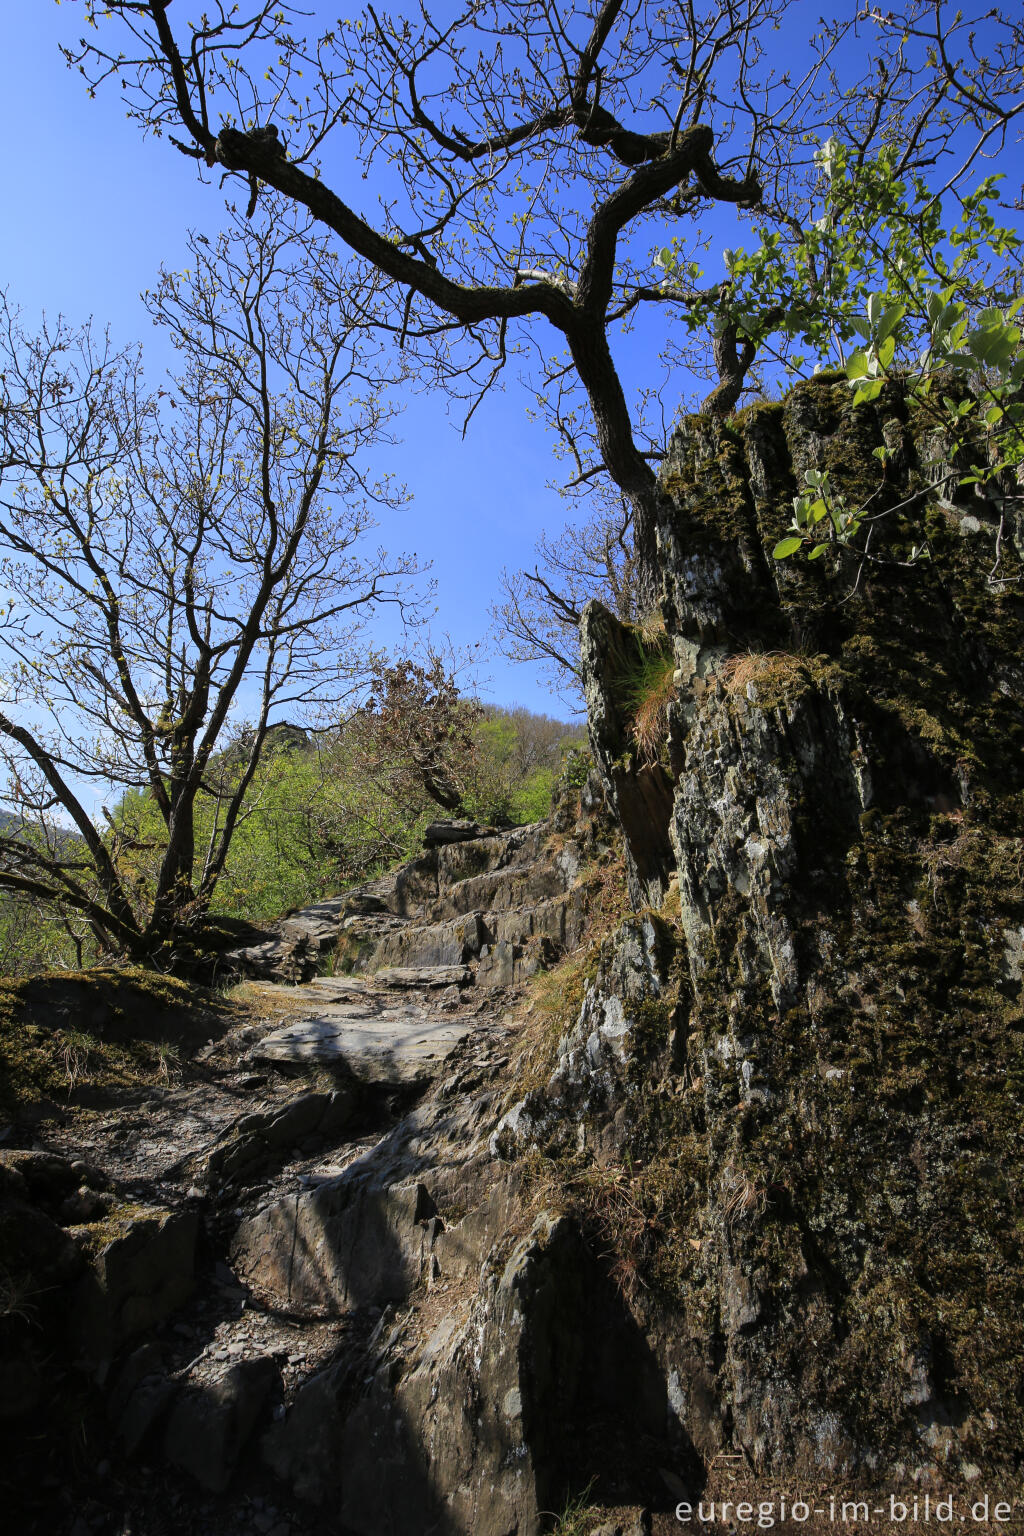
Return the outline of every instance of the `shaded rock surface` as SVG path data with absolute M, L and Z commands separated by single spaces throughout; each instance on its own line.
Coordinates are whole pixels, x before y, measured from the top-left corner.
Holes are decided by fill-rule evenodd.
M 240 1454 L 279 1374 L 272 1359 L 257 1357 L 230 1366 L 211 1384 L 196 1384 L 178 1395 L 164 1435 L 163 1453 L 167 1460 L 183 1468 L 204 1488 L 214 1492 L 222 1492 L 227 1488 Z
M 80 1359 L 94 1366 L 105 1366 L 125 1342 L 149 1331 L 185 1303 L 193 1288 L 198 1217 L 195 1211 L 172 1211 L 125 1203 L 94 1224 L 70 1229 L 90 1261 L 71 1298 L 72 1313 L 71 1336 Z
M 327 1003 L 316 1018 L 296 1022 L 265 1036 L 254 1053 L 255 1059 L 270 1062 L 317 1063 L 338 1068 L 361 1080 L 398 1087 L 422 1083 L 435 1075 L 454 1046 L 466 1035 L 464 1027 L 414 1007 L 369 1009 Z
M 677 670 L 656 764 L 632 741 L 622 679 L 642 638 L 593 606 L 582 630 L 593 750 L 624 834 L 633 900 L 658 906 L 669 925 L 657 983 L 637 1010 L 608 958 L 548 1080 L 514 1104 L 493 1140 L 496 1152 L 564 1155 L 583 1138 L 637 1172 L 628 1202 L 607 1192 L 628 1255 L 660 1298 L 647 1335 L 663 1367 L 681 1427 L 706 1460 L 730 1444 L 760 1476 L 962 1487 L 983 1475 L 1016 1497 L 1022 1476 L 1022 1247 L 1020 1019 L 1010 936 L 1020 927 L 1024 708 L 1020 524 L 998 593 L 987 583 L 1004 511 L 966 488 L 929 503 L 937 442 L 915 407 L 889 388 L 871 408 L 852 409 L 847 384 L 824 377 L 727 422 L 686 421 L 670 443 L 656 528 L 660 611 Z M 851 504 L 912 505 L 933 546 L 929 568 L 899 565 L 906 527 L 879 520 L 881 563 L 859 573 L 847 563 L 773 562 L 767 554 L 788 523 L 791 493 L 808 467 L 825 468 Z M 881 447 L 898 450 L 884 486 L 871 457 Z M 659 1242 L 648 1242 L 636 1210 L 660 1224 Z
M 206 1076 L 148 1094 L 123 1123 L 103 1117 L 52 1135 L 53 1149 L 10 1153 L 0 1172 L 12 1204 L 29 1208 L 30 1186 L 55 1214 L 40 1211 L 65 1288 L 80 1287 L 77 1331 L 88 1339 L 93 1380 L 104 1380 L 101 1439 L 128 1488 L 138 1530 L 162 1532 L 155 1489 L 144 1491 L 134 1469 L 147 1463 L 188 1520 L 207 1498 L 223 1511 L 249 1511 L 258 1530 L 536 1532 L 598 1463 L 585 1429 L 600 1420 L 619 1435 L 610 1381 L 634 1377 L 642 1406 L 629 1436 L 651 1439 L 644 1471 L 664 1458 L 664 1386 L 572 1219 L 524 1202 L 519 1174 L 490 1154 L 526 973 L 578 942 L 592 897 L 590 859 L 608 856 L 592 815 L 576 840 L 540 827 L 436 842 L 420 862 L 349 898 L 339 931 L 357 934 L 351 975 L 249 983 L 253 1020 L 199 1051 L 194 1068 Z M 107 1226 L 81 1222 L 70 1238 L 56 1220 L 84 1185 L 71 1151 L 100 1165 Z M 397 958 L 433 959 L 449 934 L 460 947 L 455 964 L 387 964 Z M 606 1342 L 596 1351 L 584 1347 L 578 1324 L 584 1314 Z M 253 1500 L 258 1487 L 277 1488 L 265 1520 Z M 579 1443 L 563 1449 L 566 1424 L 580 1425 Z M 632 1457 L 622 1487 L 639 1486 Z

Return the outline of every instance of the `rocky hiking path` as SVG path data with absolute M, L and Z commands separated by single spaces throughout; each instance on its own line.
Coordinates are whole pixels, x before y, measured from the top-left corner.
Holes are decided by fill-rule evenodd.
M 32 1488 L 18 1487 L 23 1530 L 163 1536 L 163 1532 L 437 1532 L 438 1475 L 427 1467 L 426 1438 L 441 1460 L 464 1461 L 462 1501 L 478 1507 L 465 1529 L 524 1532 L 537 1524 L 516 1370 L 517 1289 L 572 1241 L 553 1219 L 537 1233 L 513 1230 L 514 1187 L 495 1175 L 493 1138 L 504 1104 L 500 1075 L 509 1058 L 523 985 L 532 973 L 582 942 L 589 892 L 582 846 L 545 825 L 500 832 L 459 823 L 433 827 L 423 856 L 371 886 L 291 916 L 230 960 L 249 979 L 234 995 L 241 1017 L 153 1086 L 96 1115 L 46 1124 L 28 1145 L 0 1151 L 0 1228 L 15 1241 L 27 1226 L 45 1224 L 38 1280 L 73 1285 L 71 1309 L 58 1324 L 62 1360 L 45 1359 L 24 1339 L 4 1385 L 41 1401 L 56 1391 L 79 1422 L 82 1456 L 76 1468 L 47 1466 Z M 498 1456 L 490 1429 L 467 1412 L 465 1369 L 509 1375 L 498 1405 L 517 1455 Z M 482 1264 L 501 1250 L 512 1267 L 498 1283 L 501 1317 L 480 1318 Z M 346 975 L 317 975 L 328 954 L 352 969 Z M 412 1401 L 392 1400 L 391 1383 L 407 1373 Z

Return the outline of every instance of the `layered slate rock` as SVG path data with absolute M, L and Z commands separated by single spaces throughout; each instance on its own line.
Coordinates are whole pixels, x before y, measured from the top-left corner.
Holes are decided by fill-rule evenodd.
M 95 1366 L 109 1360 L 123 1343 L 144 1334 L 179 1308 L 193 1292 L 198 1218 L 194 1211 L 176 1211 L 127 1203 L 116 1207 L 100 1224 L 72 1229 L 89 1258 L 88 1266 L 74 1293 L 71 1334 L 81 1360 Z
M 451 819 L 429 823 L 424 832 L 424 844 L 427 848 L 438 847 L 448 844 L 469 841 L 493 833 L 495 829 L 467 819 Z
M 727 1445 L 764 1479 L 860 1478 L 876 1485 L 1020 1487 L 1024 1420 L 1018 1386 L 1024 1366 L 1024 1189 L 1016 1176 L 1022 1145 L 1019 993 L 1009 952 L 1024 915 L 1020 846 L 1024 828 L 1024 523 L 955 479 L 933 492 L 942 445 L 917 405 L 889 386 L 874 404 L 853 408 L 846 380 L 823 377 L 724 422 L 697 418 L 679 426 L 663 466 L 654 578 L 678 684 L 657 766 L 669 793 L 650 809 L 645 765 L 630 738 L 620 679 L 635 637 L 592 608 L 585 657 L 592 743 L 628 847 L 633 899 L 662 907 L 675 950 L 658 995 L 637 1011 L 614 982 L 561 1042 L 559 1070 L 506 1120 L 495 1149 L 618 1145 L 624 1166 L 640 1170 L 632 1200 L 662 1224 L 644 1264 L 660 1300 L 649 1331 L 687 1437 L 708 1461 Z M 793 491 L 809 468 L 828 469 L 834 492 L 877 513 L 871 560 L 772 561 L 771 550 L 790 522 Z M 933 560 L 907 566 L 906 547 L 925 530 Z
M 580 626 L 581 669 L 584 680 L 591 748 L 602 777 L 605 796 L 621 830 L 631 897 L 636 906 L 660 904 L 667 890 L 672 863 L 669 829 L 673 797 L 672 776 L 665 762 L 644 759 L 631 739 L 629 710 L 623 699 L 628 693 L 627 681 L 645 640 L 621 622 L 600 603 L 593 599 L 584 609 Z
M 294 1022 L 265 1036 L 253 1052 L 257 1061 L 331 1066 L 364 1083 L 408 1087 L 434 1078 L 449 1053 L 467 1034 L 467 1025 L 443 1019 L 412 1006 L 370 1012 L 365 1006 L 327 1005 L 317 1017 Z
M 455 1053 L 452 1074 L 378 1146 L 331 1183 L 270 1204 L 240 1225 L 231 1251 L 234 1269 L 267 1305 L 293 1316 L 319 1317 L 389 1303 L 365 1346 L 340 1355 L 303 1386 L 287 1414 L 263 1436 L 263 1456 L 275 1474 L 353 1533 L 408 1530 L 481 1536 L 539 1532 L 571 1488 L 592 1486 L 610 1435 L 620 1448 L 619 1486 L 634 1486 L 639 1465 L 670 1463 L 675 1455 L 664 1383 L 631 1318 L 573 1220 L 555 1212 L 529 1212 L 515 1171 L 486 1151 L 500 1101 L 493 1085 L 503 1036 L 492 1025 L 486 1036 Z M 631 1404 L 627 1422 L 620 1416 L 623 1393 Z
M 237 1461 L 255 1425 L 278 1375 L 274 1361 L 262 1356 L 226 1368 L 216 1381 L 189 1386 L 176 1400 L 164 1435 L 163 1452 L 168 1461 L 181 1467 L 205 1489 L 215 1493 L 223 1492 L 228 1486 Z
M 297 1095 L 285 1108 L 265 1113 L 253 1113 L 240 1117 L 206 1154 L 198 1159 L 205 1182 L 224 1184 L 244 1179 L 249 1181 L 280 1163 L 295 1146 L 337 1141 L 353 1117 L 358 1095 L 347 1083 L 331 1092 L 315 1092 Z
M 472 970 L 446 984 L 469 985 L 496 945 L 502 945 L 501 960 L 482 966 L 484 983 L 491 988 L 523 979 L 561 952 L 574 948 L 582 941 L 587 897 L 579 883 L 583 851 L 569 838 L 556 851 L 549 848 L 551 829 L 544 823 L 498 832 L 471 822 L 432 823 L 424 854 L 371 884 L 291 915 L 260 943 L 232 952 L 225 961 L 245 974 L 294 984 L 311 981 L 332 949 L 352 972 Z
M 425 1273 L 431 1245 L 440 1224 L 430 1221 L 437 1214 L 433 1199 L 423 1182 L 382 1183 L 370 1173 L 357 1172 L 329 1183 L 293 1201 L 272 1205 L 242 1225 L 233 1242 L 231 1257 L 234 1270 L 259 1293 L 293 1310 L 329 1315 L 372 1303 L 378 1306 L 405 1298 Z

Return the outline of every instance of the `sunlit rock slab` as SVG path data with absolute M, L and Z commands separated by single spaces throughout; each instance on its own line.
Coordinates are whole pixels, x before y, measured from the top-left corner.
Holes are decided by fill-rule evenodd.
M 449 1053 L 468 1035 L 466 1023 L 437 1019 L 414 1010 L 361 1015 L 348 1008 L 342 1016 L 327 1016 L 296 1021 L 265 1036 L 252 1054 L 262 1061 L 345 1067 L 357 1079 L 366 1083 L 405 1086 L 436 1077 Z

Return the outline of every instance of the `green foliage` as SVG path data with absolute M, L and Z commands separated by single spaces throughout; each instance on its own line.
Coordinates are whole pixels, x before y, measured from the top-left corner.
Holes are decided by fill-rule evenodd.
M 510 710 L 485 707 L 474 731 L 474 759 L 463 804 L 467 814 L 482 822 L 523 824 L 543 819 L 550 812 L 552 796 L 565 753 L 579 748 L 583 740 L 580 730 L 547 716 L 537 715 L 516 706 Z
M 585 1536 L 588 1531 L 592 1529 L 594 1520 L 600 1518 L 600 1509 L 589 1501 L 594 1481 L 593 1479 L 579 1495 L 568 1496 L 552 1530 L 552 1536 Z
M 570 745 L 564 754 L 560 775 L 560 781 L 567 791 L 579 793 L 583 788 L 594 766 L 593 760 L 589 747 L 585 744 Z
M 635 646 L 629 667 L 618 680 L 617 693 L 619 703 L 630 720 L 630 733 L 642 757 L 650 761 L 655 759 L 666 732 L 666 707 L 675 694 L 675 660 L 671 645 L 664 633 L 656 633 L 648 639 L 639 628 L 635 633 Z
M 972 327 L 969 306 L 954 298 L 953 285 L 928 295 L 929 330 L 915 369 L 895 367 L 895 332 L 907 313 L 905 304 L 885 305 L 885 294 L 871 294 L 862 329 L 865 346 L 851 356 L 845 369 L 857 406 L 876 400 L 888 378 L 897 378 L 907 398 L 914 399 L 942 437 L 943 449 L 935 464 L 950 463 L 967 454 L 971 465 L 966 475 L 951 471 L 942 478 L 941 485 L 993 487 L 1008 471 L 1014 478 L 1024 460 L 1024 403 L 1019 399 L 1024 376 L 1020 326 L 1014 322 L 1024 300 L 1020 297 L 1004 310 L 992 305 L 983 310 Z M 888 515 L 886 510 L 869 516 L 865 507 L 852 508 L 830 489 L 828 471 L 807 470 L 805 477 L 809 489 L 793 498 L 794 518 L 788 535 L 774 547 L 774 558 L 784 559 L 803 549 L 812 560 L 824 553 L 829 544 L 867 553 L 854 543 L 864 524 Z M 911 564 L 931 554 L 924 538 L 913 544 L 904 563 Z M 891 453 L 881 446 L 874 450 L 884 475 Z M 951 381 L 958 375 L 966 381 L 966 389 L 956 390 Z
M 224 869 L 209 902 L 208 917 L 265 922 L 365 881 L 413 856 L 422 846 L 424 828 L 440 811 L 431 787 L 443 776 L 461 785 L 461 804 L 441 814 L 465 814 L 485 823 L 521 824 L 545 818 L 567 752 L 581 748 L 580 729 L 519 707 L 503 709 L 460 698 L 457 690 L 442 694 L 435 711 L 445 729 L 439 735 L 428 698 L 419 700 L 422 714 L 412 746 L 430 746 L 429 774 L 409 755 L 383 750 L 375 716 L 364 706 L 330 730 L 308 734 L 296 726 L 279 725 L 270 729 L 259 764 L 245 791 Z M 0 975 L 27 976 L 55 968 L 80 970 L 98 959 L 96 942 L 84 923 L 79 925 L 18 894 L 0 893 Z M 167 845 L 167 827 L 151 792 L 139 789 L 126 792 L 111 814 L 106 839 L 120 879 L 142 912 L 152 906 Z M 250 737 L 245 731 L 209 764 L 205 792 L 197 798 L 195 813 L 196 867 L 200 872 L 222 834 L 225 811 L 248 766 Z M 393 730 L 383 746 L 402 746 Z M 52 833 L 67 841 L 73 834 Z
M 96 942 L 88 931 L 79 932 L 71 921 L 55 915 L 41 904 L 12 892 L 0 891 L 0 975 L 31 975 L 50 970 L 78 969 L 96 959 Z
M 829 470 L 808 469 L 805 473 L 806 488 L 793 498 L 794 515 L 790 533 L 775 545 L 772 555 L 778 560 L 784 559 L 805 548 L 809 559 L 814 560 L 824 555 L 830 546 L 851 546 L 867 516 L 863 508 L 849 506 L 843 494 L 832 489 Z M 929 556 L 930 552 L 926 543 L 912 545 L 905 563 L 910 564 Z
M 364 771 L 355 743 L 340 730 L 302 746 L 267 751 L 244 800 L 226 866 L 211 903 L 211 913 L 257 922 L 271 920 L 286 911 L 315 902 L 409 857 L 419 844 L 429 815 L 426 798 L 382 795 L 375 779 Z M 145 890 L 156 877 L 162 852 L 162 824 L 150 795 L 139 793 L 124 798 L 117 816 L 118 826 L 131 828 L 133 881 Z M 197 802 L 197 843 L 200 849 L 210 844 L 218 831 L 220 805 L 213 795 Z M 223 773 L 225 797 L 230 793 L 239 767 Z
M 1022 240 L 1016 230 L 998 224 L 992 211 L 998 197 L 999 176 L 989 176 L 958 202 L 959 219 L 947 228 L 942 202 L 921 176 L 900 176 L 898 149 L 885 147 L 874 157 L 862 157 L 833 136 L 817 149 L 818 185 L 804 221 L 786 239 L 765 222 L 755 226 L 759 244 L 753 251 L 727 249 L 723 254 L 726 280 L 702 290 L 696 286 L 705 275 L 695 263 L 680 263 L 674 245 L 656 253 L 653 263 L 663 271 L 662 287 L 687 298 L 684 320 L 692 333 L 736 325 L 739 340 L 750 340 L 790 376 L 802 377 L 825 366 L 847 367 L 870 331 L 883 352 L 883 367 L 906 365 L 932 322 L 928 301 L 944 289 L 971 314 L 1010 303 L 1019 283 Z
M 333 895 L 411 857 L 421 846 L 426 823 L 437 818 L 438 807 L 416 774 L 383 772 L 355 717 L 333 730 L 308 737 L 297 729 L 271 731 L 262 759 L 244 798 L 227 861 L 210 906 L 210 914 L 260 923 Z M 462 812 L 484 822 L 520 824 L 544 819 L 567 752 L 581 752 L 579 729 L 530 711 L 473 705 Z M 0 895 L 0 974 L 24 976 L 55 967 L 78 969 L 96 959 L 95 945 L 37 906 L 7 894 Z M 142 906 L 151 902 L 166 846 L 166 830 L 155 801 L 147 791 L 129 791 L 114 810 L 109 837 L 121 877 Z M 224 805 L 232 795 L 247 758 L 242 737 L 212 763 L 208 781 L 218 788 L 198 798 L 196 812 L 197 862 L 200 866 L 220 834 Z
M 1024 405 L 1019 398 L 1024 375 L 1019 324 L 1022 238 L 1016 230 L 996 222 L 999 176 L 989 176 L 959 201 L 958 218 L 948 223 L 942 200 L 920 176 L 900 176 L 895 148 L 865 159 L 832 137 L 817 150 L 822 211 L 787 242 L 765 226 L 759 228 L 760 245 L 752 252 L 726 250 L 727 282 L 707 291 L 688 312 L 690 327 L 735 325 L 739 337 L 766 351 L 790 375 L 836 362 L 845 373 L 858 407 L 876 400 L 887 381 L 896 378 L 934 426 L 942 444 L 939 457 L 947 464 L 966 454 L 970 469 L 957 477 L 960 486 L 988 486 L 1024 462 Z M 891 514 L 892 507 L 849 506 L 830 486 L 827 471 L 811 469 L 793 502 L 794 520 L 772 552 L 781 561 L 802 552 L 814 560 L 831 548 L 866 557 L 874 524 Z M 670 248 L 655 257 L 669 286 L 701 276 L 681 269 Z M 931 553 L 923 533 L 900 558 L 910 565 Z M 890 452 L 879 446 L 879 489 L 884 484 Z

